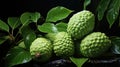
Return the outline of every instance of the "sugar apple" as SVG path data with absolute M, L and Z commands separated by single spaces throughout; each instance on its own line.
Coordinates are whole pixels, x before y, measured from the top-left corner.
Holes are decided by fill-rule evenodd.
M 109 37 L 105 35 L 105 33 L 98 32 L 94 32 L 90 34 L 85 37 L 81 42 L 80 47 L 80 51 L 83 56 L 87 57 L 94 58 L 99 56 L 108 50 L 111 45 L 111 40 L 110 42 Z
M 70 19 L 68 23 L 67 32 L 75 39 L 81 39 L 82 38 L 89 33 L 94 29 L 95 19 L 95 17 L 93 13 L 87 10 L 82 10 L 84 11 L 81 11 L 73 15 Z
M 52 45 L 50 41 L 48 39 L 40 37 L 40 38 L 35 39 L 32 43 L 30 47 L 30 52 L 33 57 L 33 59 L 34 59 L 40 62 L 45 62 L 49 60 L 52 55 Z
M 58 32 L 60 33 L 56 34 L 55 39 L 53 44 L 53 48 L 54 52 L 56 55 L 57 56 L 63 58 L 67 58 L 73 55 L 74 53 L 74 47 L 73 42 L 70 35 L 66 32 Z

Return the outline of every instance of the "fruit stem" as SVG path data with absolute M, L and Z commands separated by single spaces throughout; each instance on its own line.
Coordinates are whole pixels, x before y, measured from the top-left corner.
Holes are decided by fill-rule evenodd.
M 35 55 L 36 58 L 40 57 L 40 53 L 38 51 Z

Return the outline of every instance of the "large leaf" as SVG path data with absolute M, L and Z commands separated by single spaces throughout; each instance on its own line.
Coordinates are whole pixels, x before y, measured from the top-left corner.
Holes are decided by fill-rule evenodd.
M 78 67 L 82 67 L 82 65 L 89 59 L 87 58 L 78 58 L 70 57 L 70 60 Z
M 110 4 L 110 6 L 106 16 L 110 26 L 111 27 L 117 18 L 119 14 L 120 6 L 120 0 L 113 0 Z
M 105 12 L 107 9 L 110 2 L 110 0 L 101 0 L 97 8 L 98 15 L 98 19 L 99 21 L 102 20 L 103 17 Z
M 55 22 L 59 20 L 61 20 L 65 18 L 72 12 L 73 12 L 73 11 L 66 8 L 64 7 L 58 6 L 53 8 L 48 12 L 46 20 L 46 22 Z
M 58 31 L 56 27 L 53 23 L 44 23 L 44 24 L 40 26 L 41 25 L 38 25 L 38 29 L 40 32 L 49 33 L 54 33 L 58 32 Z
M 29 49 L 30 46 L 34 39 L 36 39 L 36 35 L 34 31 L 28 26 L 24 26 L 21 31 L 22 31 L 22 34 L 24 42 L 26 48 Z
M 21 64 L 29 62 L 32 58 L 30 52 L 28 51 L 26 51 L 22 48 L 17 46 L 13 48 L 8 52 L 8 53 L 6 57 L 6 67 L 11 67 L 15 65 Z
M 4 21 L 0 20 L 0 29 L 5 31 L 9 32 L 9 27 Z
M 9 17 L 8 19 L 8 23 L 11 28 L 14 29 L 18 27 L 21 23 L 19 18 L 17 17 Z
M 91 0 L 84 0 L 84 10 L 85 10 L 87 6 L 91 3 Z
M 32 22 L 37 22 L 40 17 L 40 13 L 36 12 L 32 13 L 33 12 L 26 12 L 21 15 L 20 19 L 23 25 L 27 25 Z
M 67 30 L 67 23 L 61 22 L 59 23 L 57 23 L 56 26 L 59 32 L 64 31 L 66 32 Z
M 120 54 L 120 37 L 113 37 L 111 38 L 112 46 L 112 52 L 116 54 Z
M 0 37 L 0 45 L 6 41 L 9 37 L 10 36 L 4 36 Z

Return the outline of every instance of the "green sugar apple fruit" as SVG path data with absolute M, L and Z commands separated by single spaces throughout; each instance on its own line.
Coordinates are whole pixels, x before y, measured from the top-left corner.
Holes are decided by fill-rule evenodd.
M 80 47 L 80 51 L 83 56 L 87 57 L 94 58 L 99 56 L 108 50 L 111 45 L 111 40 L 110 42 L 109 37 L 106 36 L 105 33 L 98 32 L 94 32 L 90 34 L 85 37 L 81 42 Z
M 68 23 L 67 32 L 73 37 L 71 38 L 77 39 L 81 39 L 82 38 L 89 33 L 94 29 L 95 19 L 95 17 L 93 13 L 87 10 L 82 10 L 84 11 L 81 11 L 73 15 L 70 19 Z
M 56 39 L 54 41 L 53 46 L 54 54 L 55 52 L 56 56 L 63 58 L 67 58 L 73 55 L 74 53 L 74 47 L 73 42 L 70 35 L 66 32 L 58 32 L 58 35 L 57 33 L 55 37 Z
M 30 52 L 33 57 L 33 59 L 34 59 L 40 62 L 45 62 L 49 60 L 51 58 L 52 54 L 52 45 L 50 41 L 48 39 L 44 38 L 40 37 L 42 38 L 38 38 L 33 41 L 30 47 Z

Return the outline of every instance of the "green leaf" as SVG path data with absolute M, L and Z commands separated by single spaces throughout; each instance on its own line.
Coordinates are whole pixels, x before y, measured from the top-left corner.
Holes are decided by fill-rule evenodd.
M 8 23 L 11 28 L 14 29 L 18 27 L 21 23 L 19 18 L 17 17 L 9 17 L 8 19 Z
M 41 25 L 38 25 L 38 29 L 40 32 L 49 33 L 54 33 L 58 32 L 58 31 L 56 27 L 53 23 L 44 23 L 44 24 L 40 26 Z
M 107 14 L 107 19 L 109 23 L 110 27 L 111 29 L 111 27 L 117 18 L 119 14 L 119 10 L 112 9 L 108 11 Z
M 91 0 L 84 0 L 84 10 L 85 10 L 87 6 L 91 3 Z
M 66 32 L 67 30 L 67 23 L 61 22 L 59 23 L 57 23 L 56 26 L 59 32 L 64 31 Z
M 78 58 L 70 57 L 70 60 L 78 67 L 82 67 L 82 65 L 89 59 L 87 58 Z
M 23 40 L 22 42 L 20 42 L 18 46 L 25 49 L 26 48 Z
M 73 12 L 73 11 L 61 6 L 58 6 L 53 8 L 48 12 L 46 20 L 46 22 L 56 22 L 65 18 L 72 12 Z
M 34 39 L 36 39 L 36 35 L 34 31 L 28 26 L 25 26 L 21 29 L 24 42 L 26 48 L 29 49 L 30 46 Z
M 0 37 L 0 45 L 6 41 L 9 37 L 7 36 L 4 36 Z
M 110 29 L 111 27 L 117 18 L 119 14 L 120 6 L 120 0 L 113 0 L 110 4 L 109 9 L 106 16 L 107 17 L 107 21 L 109 22 Z
M 0 20 L 0 29 L 5 31 L 8 32 L 9 32 L 9 27 L 4 21 Z
M 109 9 L 112 8 L 118 7 L 116 8 L 117 10 L 119 6 L 120 8 L 120 3 L 119 5 L 120 1 L 118 0 L 111 0 L 109 7 Z
M 32 22 L 37 22 L 40 17 L 40 13 L 36 12 L 32 13 L 33 12 L 26 12 L 21 15 L 20 19 L 23 25 L 27 25 Z
M 8 52 L 8 54 L 6 56 L 6 67 L 11 67 L 15 65 L 21 64 L 29 62 L 32 58 L 30 52 L 29 51 L 25 51 L 25 50 L 17 46 L 13 48 Z
M 102 20 L 103 17 L 105 12 L 107 9 L 110 2 L 110 0 L 101 0 L 97 8 L 98 15 L 98 19 L 99 21 Z
M 112 48 L 112 52 L 115 54 L 120 54 L 120 37 L 113 37 L 111 38 Z

